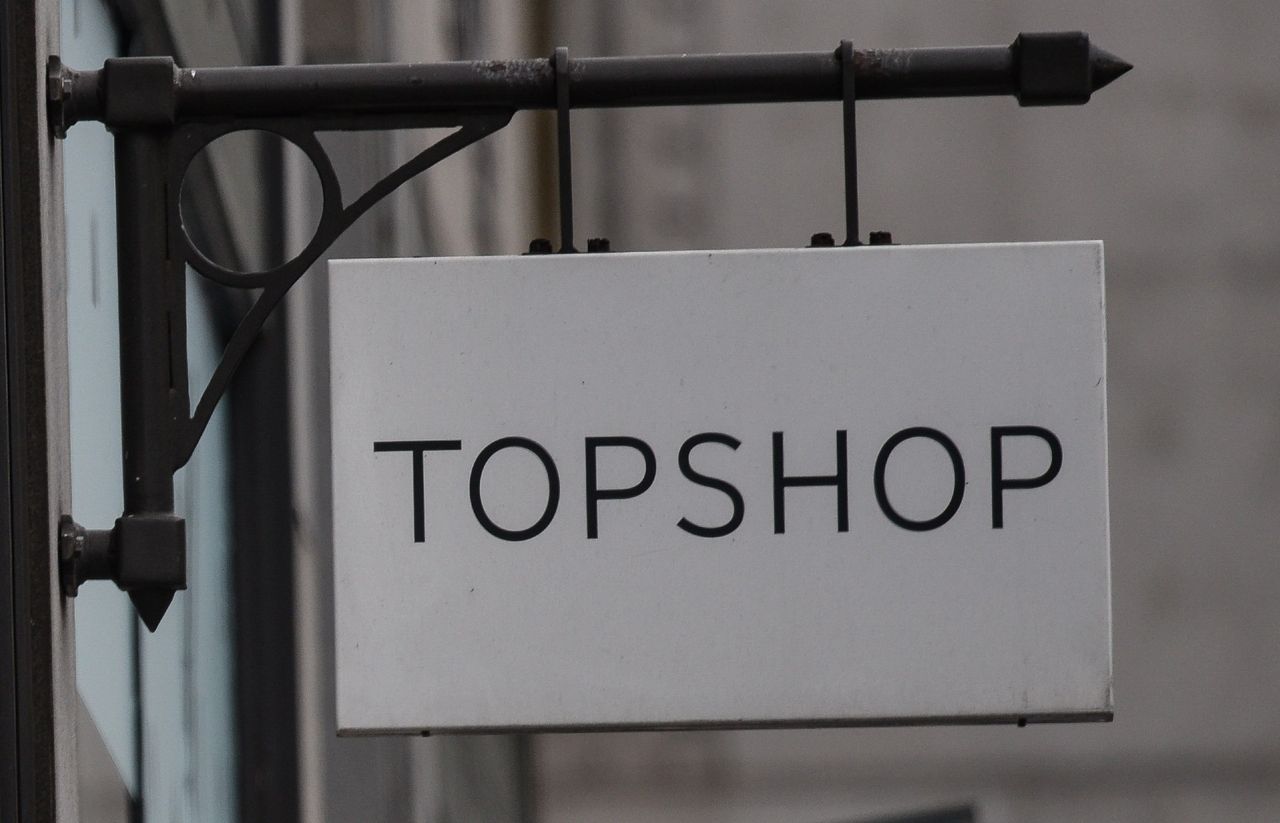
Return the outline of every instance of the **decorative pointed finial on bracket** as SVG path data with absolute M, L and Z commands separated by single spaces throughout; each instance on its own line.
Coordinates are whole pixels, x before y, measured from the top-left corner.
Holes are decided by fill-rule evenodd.
M 1016 96 L 1022 106 L 1063 105 L 1077 105 L 1087 103 L 1094 92 L 1108 85 L 1133 68 L 1131 64 L 1092 44 L 1088 35 L 1081 32 L 1021 33 L 1011 47 L 1014 57 L 1017 80 Z

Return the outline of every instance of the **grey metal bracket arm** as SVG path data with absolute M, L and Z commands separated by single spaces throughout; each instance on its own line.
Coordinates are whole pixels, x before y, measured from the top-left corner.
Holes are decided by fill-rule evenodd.
M 572 59 L 563 47 L 548 59 L 409 64 L 250 67 L 190 69 L 163 57 L 112 59 L 99 70 L 75 71 L 50 58 L 47 92 L 51 131 L 60 138 L 78 121 L 100 121 L 115 135 L 124 511 L 111 529 L 86 530 L 65 516 L 59 531 L 63 593 L 71 597 L 85 580 L 109 579 L 129 593 L 148 629 L 155 630 L 177 591 L 186 588 L 185 525 L 174 509 L 173 474 L 188 462 L 224 393 L 264 324 L 290 288 L 359 217 L 409 179 L 505 126 L 518 109 L 555 109 L 557 116 L 561 252 L 574 252 L 570 120 L 572 108 L 842 101 L 844 130 L 846 245 L 859 245 L 855 103 L 875 99 L 1012 95 L 1024 106 L 1081 104 L 1132 67 L 1075 32 L 1021 35 L 1011 46 L 857 51 L 846 40 L 835 52 L 624 57 Z M 316 169 L 323 197 L 319 227 L 301 253 L 275 268 L 236 272 L 211 260 L 192 242 L 179 209 L 179 194 L 192 159 L 217 138 L 243 129 L 271 132 L 301 148 Z M 259 291 L 239 324 L 193 410 L 188 390 L 185 276 L 187 267 L 224 287 Z M 385 130 L 444 126 L 456 129 L 348 202 L 317 133 L 338 130 Z

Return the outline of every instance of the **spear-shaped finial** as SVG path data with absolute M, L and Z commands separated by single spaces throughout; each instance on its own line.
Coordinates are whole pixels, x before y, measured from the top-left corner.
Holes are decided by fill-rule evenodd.
M 1091 55 L 1090 59 L 1093 91 L 1098 91 L 1133 69 L 1133 65 L 1109 52 L 1096 46 L 1091 46 Z
M 131 591 L 129 595 L 140 618 L 150 632 L 154 633 L 176 595 L 173 590 L 157 588 Z
M 1022 106 L 1063 105 L 1076 105 L 1087 103 L 1093 93 L 1107 85 L 1131 69 L 1132 65 L 1091 43 L 1088 35 L 1082 32 L 1021 33 L 1010 48 L 1013 54 L 1017 98 Z

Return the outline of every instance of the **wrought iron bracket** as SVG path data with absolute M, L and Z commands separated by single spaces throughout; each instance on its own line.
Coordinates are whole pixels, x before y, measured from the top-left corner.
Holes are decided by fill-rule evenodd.
M 75 71 L 50 58 L 47 87 L 50 128 L 60 138 L 79 120 L 102 121 L 115 137 L 125 511 L 110 530 L 86 530 L 64 516 L 59 535 L 63 592 L 71 597 L 86 580 L 109 579 L 129 593 L 148 628 L 155 629 L 177 591 L 186 587 L 185 528 L 174 509 L 173 474 L 189 461 L 218 403 L 266 322 L 292 285 L 371 207 L 417 174 L 504 127 L 519 109 L 552 109 L 556 111 L 561 253 L 574 253 L 570 116 L 572 108 L 841 100 L 843 107 L 846 246 L 859 246 L 856 103 L 864 99 L 1012 95 L 1023 105 L 1079 104 L 1132 67 L 1095 46 L 1081 33 L 1022 34 L 1010 47 L 857 51 L 845 40 L 835 52 L 572 59 L 563 47 L 547 59 L 453 63 L 188 69 L 165 57 L 112 59 L 96 71 Z M 305 152 L 320 179 L 321 217 L 314 235 L 298 255 L 273 269 L 240 272 L 213 261 L 192 242 L 179 208 L 179 196 L 191 162 L 206 146 L 226 134 L 249 130 L 268 131 Z M 223 287 L 257 291 L 251 307 L 236 328 L 211 379 L 192 408 L 188 388 L 185 279 L 187 267 Z M 327 131 L 384 130 L 427 127 L 456 129 L 348 202 L 329 158 L 317 135 Z M 592 240 L 589 251 L 607 251 L 607 245 Z

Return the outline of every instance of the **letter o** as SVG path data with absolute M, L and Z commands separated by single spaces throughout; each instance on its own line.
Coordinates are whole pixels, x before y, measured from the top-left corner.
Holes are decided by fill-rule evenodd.
M 514 542 L 528 540 L 542 533 L 552 522 L 558 507 L 560 492 L 559 476 L 553 460 L 547 450 L 533 440 L 519 437 L 507 437 L 495 441 L 483 449 L 477 457 L 470 476 L 470 501 L 476 519 L 489 533 L 501 539 Z M 547 474 L 549 487 L 547 504 L 543 514 L 533 526 L 523 530 L 509 530 L 498 525 L 486 514 L 480 494 L 481 477 L 487 462 L 498 452 L 507 448 L 522 448 L 534 454 L 542 462 Z
M 962 458 L 953 441 L 941 432 L 931 428 L 917 427 L 903 430 L 891 437 L 884 445 L 880 451 L 875 464 L 874 481 L 876 499 L 883 513 L 895 524 L 910 531 L 931 531 L 945 524 L 956 514 L 962 502 L 965 489 L 965 472 Z M 932 439 L 943 447 L 951 460 L 954 473 L 953 495 L 945 510 L 938 516 L 929 520 L 918 521 L 905 518 L 894 509 L 888 498 L 885 486 L 885 471 L 891 452 L 905 441 L 914 438 Z

